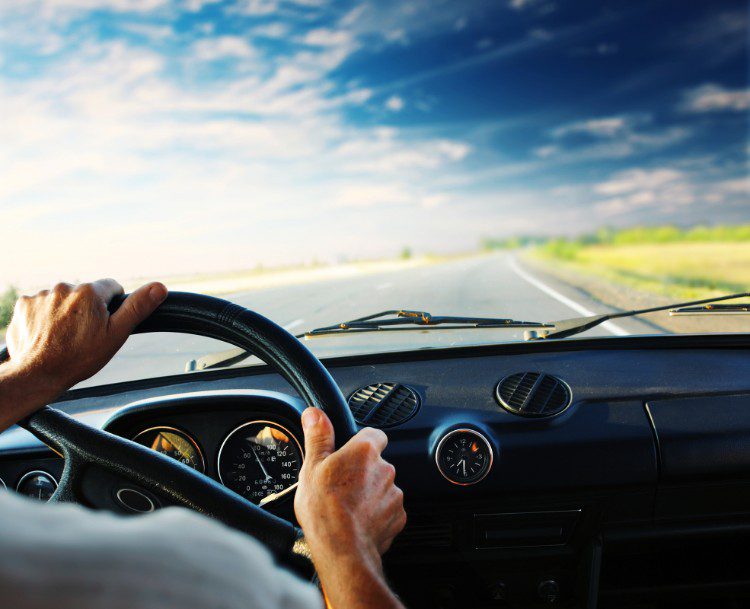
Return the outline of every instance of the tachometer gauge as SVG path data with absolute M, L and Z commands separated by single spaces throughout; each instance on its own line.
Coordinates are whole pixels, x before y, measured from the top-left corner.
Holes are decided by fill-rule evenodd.
M 171 427 L 161 426 L 143 430 L 134 437 L 133 441 L 174 459 L 200 472 L 205 474 L 205 461 L 202 453 L 196 441 L 186 433 Z
M 440 441 L 436 450 L 436 463 L 441 474 L 452 483 L 465 486 L 478 482 L 486 476 L 492 466 L 493 454 L 491 446 L 486 438 L 477 431 L 469 429 L 457 429 L 446 434 Z
M 237 428 L 228 435 L 221 446 L 218 458 L 218 471 L 221 482 L 230 489 L 256 504 L 262 505 L 286 495 L 297 482 L 303 458 L 301 445 L 290 431 L 278 424 L 267 421 L 252 421 Z

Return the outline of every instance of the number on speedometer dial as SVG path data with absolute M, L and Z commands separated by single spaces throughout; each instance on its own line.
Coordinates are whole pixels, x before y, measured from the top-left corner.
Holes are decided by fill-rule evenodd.
M 303 457 L 301 446 L 296 438 L 285 428 L 275 423 L 267 421 L 252 421 L 237 428 L 229 434 L 222 444 L 219 452 L 218 463 L 219 478 L 224 485 L 254 503 L 262 505 L 285 495 L 298 480 Z

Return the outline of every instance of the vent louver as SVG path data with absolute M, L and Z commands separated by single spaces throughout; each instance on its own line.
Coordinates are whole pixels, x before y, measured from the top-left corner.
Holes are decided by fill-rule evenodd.
M 567 408 L 571 401 L 571 392 L 567 385 L 556 377 L 542 373 L 534 372 L 526 372 L 510 375 L 499 382 L 496 389 L 496 396 L 501 405 L 511 413 L 523 416 L 534 417 L 548 417 L 558 414 Z
M 348 402 L 353 415 L 357 423 L 368 426 L 383 428 L 390 427 L 401 424 L 413 416 L 418 410 L 420 403 L 417 393 L 407 386 L 396 383 L 378 383 L 360 388 L 351 395 Z

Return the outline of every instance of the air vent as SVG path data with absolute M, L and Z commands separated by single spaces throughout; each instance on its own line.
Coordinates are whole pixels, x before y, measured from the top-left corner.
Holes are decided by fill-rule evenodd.
M 558 414 L 567 408 L 571 401 L 571 392 L 567 385 L 556 377 L 542 373 L 534 372 L 527 372 L 510 375 L 499 382 L 496 389 L 496 395 L 499 402 L 505 409 L 514 414 L 531 417 L 546 417 Z
M 418 410 L 420 403 L 419 397 L 415 391 L 404 385 L 396 383 L 379 383 L 360 388 L 351 395 L 348 402 L 353 415 L 357 423 L 368 426 L 384 428 L 401 424 L 413 416 Z

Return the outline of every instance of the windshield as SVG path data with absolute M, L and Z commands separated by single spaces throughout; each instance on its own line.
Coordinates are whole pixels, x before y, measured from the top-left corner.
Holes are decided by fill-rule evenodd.
M 0 204 L 5 263 L 0 266 L 0 329 L 8 323 L 15 297 L 56 283 L 113 276 L 131 289 L 149 279 L 163 280 L 169 288 L 218 295 L 260 312 L 296 334 L 387 310 L 413 309 L 441 316 L 498 317 L 540 323 L 750 290 L 750 232 L 748 22 L 746 2 L 559 2 L 555 0 L 330 2 L 325 0 L 22 0 L 0 3 Z M 319 357 L 522 341 L 528 328 L 464 327 L 324 335 L 305 342 Z M 229 348 L 199 337 L 152 335 L 131 338 L 119 357 L 89 384 L 181 373 L 191 361 Z M 750 331 L 750 315 L 671 315 L 661 312 L 605 322 L 580 336 Z

